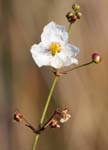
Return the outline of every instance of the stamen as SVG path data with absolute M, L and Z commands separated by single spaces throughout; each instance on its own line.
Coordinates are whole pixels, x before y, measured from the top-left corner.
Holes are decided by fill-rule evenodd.
M 56 42 L 52 42 L 50 46 L 49 47 L 49 51 L 51 52 L 52 56 L 55 56 L 57 52 L 58 53 L 59 53 L 61 49 L 61 48 L 60 44 Z

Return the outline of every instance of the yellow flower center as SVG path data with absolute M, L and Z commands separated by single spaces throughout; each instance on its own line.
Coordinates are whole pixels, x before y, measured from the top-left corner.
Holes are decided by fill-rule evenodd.
M 55 54 L 60 52 L 61 48 L 60 44 L 56 42 L 52 42 L 50 46 L 49 47 L 49 51 L 51 52 L 52 56 L 55 56 Z

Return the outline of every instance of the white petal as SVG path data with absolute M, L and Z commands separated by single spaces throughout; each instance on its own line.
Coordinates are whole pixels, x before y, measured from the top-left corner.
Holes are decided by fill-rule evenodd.
M 41 40 L 44 45 L 47 46 L 45 45 L 50 45 L 52 41 L 53 42 L 57 42 L 62 45 L 63 45 L 63 44 L 68 42 L 68 34 L 65 29 L 64 26 L 59 25 L 55 24 L 57 23 L 51 22 L 45 26 L 43 32 L 41 36 Z
M 74 45 L 70 44 L 67 44 L 65 48 L 68 50 L 66 51 L 70 51 L 74 54 L 71 56 L 76 57 L 80 50 L 79 49 L 79 48 Z
M 48 52 L 42 45 L 42 43 L 38 44 L 34 44 L 31 49 L 30 51 L 31 51 L 33 59 L 38 66 L 40 67 L 46 65 L 50 64 L 49 63 L 49 57 Z
M 60 53 L 58 53 L 58 55 L 61 59 L 63 62 L 63 66 L 68 66 L 74 64 L 78 64 L 78 60 L 75 58 L 79 51 L 79 49 L 75 46 L 70 44 L 66 44 L 65 47 L 64 46 Z
M 72 64 L 78 64 L 78 60 L 75 57 L 78 51 L 79 51 L 78 48 L 75 47 L 75 46 L 68 44 L 69 45 L 65 46 L 65 49 L 62 49 L 60 53 L 59 53 L 54 56 L 52 56 L 52 55 L 48 50 L 43 47 L 42 43 L 38 43 L 40 44 L 34 44 L 31 49 L 32 56 L 35 62 L 39 67 L 46 66 L 51 66 L 57 69 L 61 68 L 65 66 L 68 66 Z
M 56 55 L 51 57 L 50 66 L 55 67 L 53 68 L 59 69 L 63 67 L 64 65 L 62 59 L 58 56 Z
M 34 44 L 31 49 L 30 51 L 31 51 L 33 59 L 35 62 L 39 67 L 46 66 L 51 66 L 55 68 L 59 68 L 63 67 L 63 62 L 62 61 L 57 55 L 53 56 L 52 55 L 51 53 L 42 46 L 42 43 L 38 44 Z

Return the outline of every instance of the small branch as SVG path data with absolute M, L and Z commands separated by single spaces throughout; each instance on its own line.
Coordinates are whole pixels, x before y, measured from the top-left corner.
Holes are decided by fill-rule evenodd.
M 54 113 L 50 118 L 43 126 L 39 131 L 42 131 L 46 129 L 50 124 L 52 120 L 55 116 L 57 114 L 56 110 Z
M 74 70 L 84 67 L 93 63 L 95 62 L 91 61 L 89 62 L 76 67 L 68 69 L 64 71 L 61 71 L 60 74 L 62 75 L 67 74 Z
M 39 131 L 34 128 L 31 124 L 31 123 L 28 122 L 22 114 L 18 111 L 14 113 L 13 119 L 17 122 L 23 123 L 26 127 L 30 128 L 34 133 L 39 134 Z

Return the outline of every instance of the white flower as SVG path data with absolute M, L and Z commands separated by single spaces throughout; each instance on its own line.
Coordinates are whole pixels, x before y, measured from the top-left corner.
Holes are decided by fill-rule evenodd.
M 68 66 L 72 64 L 78 64 L 78 60 L 75 58 L 79 50 L 76 46 L 73 45 L 68 43 L 68 34 L 65 29 L 64 26 L 59 25 L 55 24 L 57 23 L 51 22 L 49 24 L 44 27 L 43 32 L 41 36 L 41 42 L 38 44 L 34 44 L 31 48 L 31 50 L 32 56 L 35 62 L 39 67 L 44 66 L 51 66 L 57 69 L 61 68 L 65 66 Z

